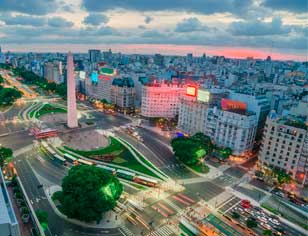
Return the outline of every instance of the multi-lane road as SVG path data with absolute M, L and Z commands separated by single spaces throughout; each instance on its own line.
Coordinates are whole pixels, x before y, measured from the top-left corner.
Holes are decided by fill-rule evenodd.
M 90 228 L 74 225 L 64 220 L 55 214 L 46 197 L 45 193 L 42 188 L 36 188 L 42 184 L 42 179 L 53 184 L 60 185 L 62 178 L 67 174 L 67 168 L 58 166 L 45 159 L 39 154 L 38 150 L 30 148 L 26 153 L 19 155 L 15 158 L 16 167 L 20 178 L 31 201 L 34 209 L 41 209 L 46 210 L 49 214 L 49 227 L 47 235 L 59 236 L 65 235 L 69 236 L 74 235 L 122 235 L 126 231 L 126 235 L 130 235 L 128 229 L 105 229 Z M 241 178 L 241 176 L 235 176 L 231 167 L 221 177 L 214 179 L 204 179 L 204 181 L 190 183 L 185 185 L 186 189 L 181 193 L 172 194 L 165 199 L 150 203 L 148 208 L 142 213 L 149 221 L 153 221 L 155 226 L 160 227 L 160 223 L 163 218 L 165 213 L 172 216 L 182 211 L 194 201 L 203 200 L 210 201 L 225 191 L 225 186 L 231 186 L 235 180 Z M 180 163 L 174 156 L 170 148 L 168 139 L 150 130 L 140 127 L 135 129 L 143 139 L 143 143 L 139 142 L 133 137 L 120 130 L 115 133 L 126 140 L 136 148 L 143 154 L 158 168 L 172 178 L 177 180 L 190 179 L 200 177 L 193 173 Z M 16 151 L 33 144 L 33 138 L 27 129 L 29 122 L 20 122 L 16 124 L 9 122 L 0 126 L 0 144 L 11 148 Z M 109 129 L 116 128 L 131 123 L 131 119 L 118 114 L 105 114 L 88 107 L 87 112 L 91 114 L 91 120 L 95 122 L 97 126 L 89 127 L 89 129 Z M 4 120 L 11 120 L 23 111 L 27 110 L 31 103 L 30 102 L 23 106 L 15 106 L 2 116 Z M 83 116 L 80 121 L 86 121 Z M 161 228 L 166 230 L 164 224 Z M 5 131 L 6 135 L 1 136 Z M 236 169 L 235 173 L 240 173 Z
M 27 194 L 34 209 L 35 210 L 41 209 L 47 211 L 49 216 L 48 229 L 46 232 L 46 235 L 51 236 L 61 236 L 90 235 L 105 235 L 118 236 L 122 235 L 117 228 L 111 228 L 105 229 L 85 227 L 70 223 L 64 220 L 55 213 L 48 200 L 43 188 L 39 188 L 43 181 L 39 181 L 33 170 L 33 164 L 38 165 L 35 171 L 42 170 L 45 168 L 48 169 L 42 173 L 46 178 L 46 174 L 49 175 L 49 180 L 60 181 L 61 175 L 65 175 L 65 170 L 61 171 L 54 172 L 54 168 L 46 167 L 46 164 L 38 164 L 39 162 L 35 158 L 32 151 L 19 156 L 14 160 L 18 174 L 25 188 Z M 53 171 L 49 174 L 48 171 Z M 52 175 L 54 174 L 58 177 Z M 50 179 L 55 178 L 57 179 Z

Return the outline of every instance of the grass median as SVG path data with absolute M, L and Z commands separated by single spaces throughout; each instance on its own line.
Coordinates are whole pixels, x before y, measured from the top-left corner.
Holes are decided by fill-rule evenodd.
M 111 143 L 107 147 L 90 150 L 79 150 L 71 148 L 67 146 L 64 146 L 64 152 L 65 149 L 78 154 L 94 160 L 108 162 L 119 166 L 128 168 L 134 171 L 137 171 L 156 178 L 160 178 L 156 174 L 138 162 L 130 151 L 123 145 L 119 141 L 112 137 L 109 137 Z

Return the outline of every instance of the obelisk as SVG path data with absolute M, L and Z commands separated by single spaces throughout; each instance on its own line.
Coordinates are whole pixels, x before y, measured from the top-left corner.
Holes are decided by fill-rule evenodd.
M 78 127 L 77 111 L 76 100 L 76 96 L 74 72 L 73 56 L 71 52 L 69 52 L 67 58 L 67 126 L 70 128 L 74 128 Z

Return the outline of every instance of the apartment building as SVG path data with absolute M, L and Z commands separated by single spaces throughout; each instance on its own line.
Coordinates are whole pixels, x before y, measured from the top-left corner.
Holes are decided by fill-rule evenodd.
M 278 168 L 284 170 L 292 176 L 292 178 L 303 184 L 307 185 L 308 183 L 307 175 L 308 169 L 308 137 L 307 126 L 304 121 L 297 117 L 287 116 L 289 117 L 279 117 L 273 110 L 269 115 L 266 121 L 261 148 L 259 155 L 259 160 L 262 166 L 265 167 L 269 166 Z
M 119 111 L 125 113 L 133 113 L 135 110 L 135 100 L 136 94 L 135 90 L 134 81 L 130 78 L 127 77 L 123 78 L 117 78 L 113 80 L 111 88 L 111 104 L 115 104 L 115 108 Z
M 234 155 L 243 156 L 248 152 L 252 150 L 254 143 L 257 127 L 257 118 L 255 113 L 247 111 L 231 111 L 219 109 L 216 107 L 207 109 L 207 114 L 205 122 L 205 134 L 211 137 L 215 144 L 219 146 L 231 148 Z

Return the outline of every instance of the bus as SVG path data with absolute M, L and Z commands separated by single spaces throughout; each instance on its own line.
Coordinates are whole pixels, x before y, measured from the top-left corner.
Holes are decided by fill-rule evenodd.
M 45 130 L 40 130 L 36 132 L 35 131 L 35 135 L 34 133 L 36 139 L 42 139 L 46 138 L 55 137 L 58 135 L 58 130 L 54 129 L 43 129 Z
M 78 162 L 77 158 L 74 157 L 67 153 L 64 154 L 64 159 L 70 163 L 75 165 L 79 163 Z
M 134 182 L 138 183 L 152 187 L 157 187 L 158 185 L 158 181 L 154 179 L 142 176 L 138 176 L 140 175 L 136 176 L 134 179 Z
M 89 161 L 81 159 L 79 159 L 77 160 L 79 164 L 89 165 L 93 165 L 93 163 Z
M 113 175 L 117 174 L 116 173 L 116 169 L 114 168 L 103 165 L 98 165 L 96 166 L 105 170 Z
M 136 174 L 132 172 L 127 171 L 119 169 L 118 169 L 116 173 L 116 174 L 118 177 L 126 179 L 132 181 L 134 180 Z
M 189 223 L 186 219 L 180 219 L 179 224 L 180 229 L 186 234 L 190 236 L 198 236 L 200 235 L 200 231 L 195 227 Z
M 61 165 L 65 165 L 66 164 L 66 160 L 64 158 L 57 154 L 55 154 L 54 157 L 54 161 L 59 164 Z

